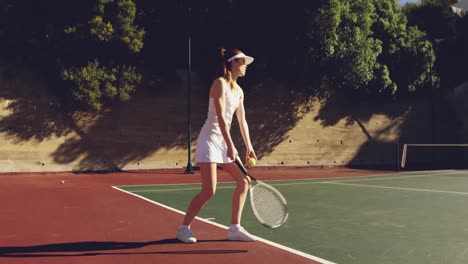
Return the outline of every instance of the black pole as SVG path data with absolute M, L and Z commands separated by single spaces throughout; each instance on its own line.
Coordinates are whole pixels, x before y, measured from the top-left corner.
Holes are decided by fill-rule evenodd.
M 188 69 L 187 84 L 188 88 L 187 94 L 188 92 L 187 99 L 187 128 L 188 136 L 187 140 L 188 154 L 188 160 L 185 172 L 187 174 L 193 174 L 194 170 L 191 161 L 191 106 L 191 38 L 190 34 L 191 34 L 190 30 L 191 16 L 191 10 L 189 6 L 188 9 Z

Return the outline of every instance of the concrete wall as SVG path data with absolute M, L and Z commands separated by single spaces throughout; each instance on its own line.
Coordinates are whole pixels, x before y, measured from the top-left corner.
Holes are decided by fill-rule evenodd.
M 35 78 L 41 80 L 36 76 L 6 76 L 2 74 L 0 84 L 0 172 L 25 171 L 67 171 L 106 170 L 115 168 L 126 169 L 180 168 L 187 164 L 187 92 L 185 84 L 163 86 L 154 82 L 142 87 L 132 100 L 97 114 L 88 114 L 79 112 L 67 113 L 63 104 L 55 97 L 47 94 L 42 82 L 22 81 Z M 254 146 L 260 159 L 257 165 L 264 166 L 286 165 L 301 166 L 332 166 L 343 165 L 396 167 L 397 156 L 401 149 L 397 149 L 396 142 L 407 143 L 424 143 L 448 140 L 460 143 L 466 139 L 458 119 L 439 102 L 435 103 L 430 100 L 422 100 L 416 103 L 403 103 L 393 104 L 353 102 L 344 98 L 330 102 L 307 101 L 300 93 L 291 93 L 287 87 L 267 82 L 245 87 L 247 116 Z M 192 151 L 194 150 L 196 137 L 206 117 L 208 87 L 194 82 L 192 106 Z M 235 122 L 231 130 L 239 151 L 242 155 L 245 149 Z

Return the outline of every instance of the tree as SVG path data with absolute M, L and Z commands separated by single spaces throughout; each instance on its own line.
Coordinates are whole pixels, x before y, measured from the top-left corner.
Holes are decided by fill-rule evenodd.
M 132 59 L 132 55 L 140 52 L 143 47 L 144 30 L 135 25 L 136 7 L 134 2 L 130 0 L 97 0 L 88 18 L 80 23 L 64 28 L 65 34 L 69 36 L 69 44 L 75 48 L 79 45 L 86 47 L 83 53 L 76 56 L 67 54 L 68 61 L 63 61 L 62 79 L 71 83 L 71 94 L 74 100 L 89 110 L 99 111 L 107 103 L 117 99 L 121 101 L 128 101 L 143 77 L 136 72 L 136 67 L 127 65 Z M 74 54 L 75 50 L 71 49 L 67 51 Z M 85 60 L 86 65 L 82 65 Z
M 327 90 L 390 96 L 394 97 L 397 93 L 413 92 L 431 83 L 430 71 L 435 59 L 431 43 L 425 40 L 424 34 L 414 27 L 407 28 L 405 17 L 394 0 L 350 1 L 330 0 L 332 1 L 322 1 L 320 8 L 312 12 L 310 18 L 309 34 L 311 62 L 320 65 L 320 85 Z
M 373 27 L 374 35 L 384 43 L 382 53 L 379 57 L 379 63 L 388 69 L 393 83 L 394 90 L 391 93 L 395 94 L 400 86 L 400 93 L 412 92 L 425 87 L 431 87 L 437 84 L 436 78 L 433 74 L 432 70 L 435 60 L 435 54 L 431 43 L 426 39 L 426 35 L 415 27 L 408 27 L 406 18 L 404 14 L 394 1 L 390 0 L 380 1 L 374 0 L 374 4 L 376 8 Z
M 137 73 L 135 63 L 136 55 L 142 51 L 145 31 L 136 24 L 136 4 L 131 0 L 91 0 L 71 1 L 49 0 L 40 1 L 26 0 L 0 0 L 0 46 L 3 52 L 2 58 L 10 61 L 12 65 L 26 66 L 35 70 L 44 76 L 48 83 L 49 90 L 60 96 L 71 96 L 74 102 L 90 110 L 100 110 L 103 105 L 114 100 L 127 101 L 142 79 L 141 74 Z M 62 80 L 66 81 L 70 85 L 64 86 Z
M 440 6 L 445 8 L 449 8 L 452 4 L 456 3 L 459 0 L 422 0 L 422 4 L 425 5 L 433 5 Z
M 433 0 L 431 1 L 425 1 L 423 5 L 413 5 L 404 7 L 404 11 L 408 19 L 408 24 L 414 26 L 427 33 L 427 37 L 433 44 L 437 53 L 434 71 L 440 76 L 440 86 L 446 89 L 450 89 L 466 81 L 465 66 L 468 56 L 466 56 L 466 48 L 468 44 L 463 37 L 464 32 L 468 32 L 468 26 L 463 26 L 463 22 L 467 17 L 461 18 L 455 15 L 451 10 L 450 5 L 457 1 L 447 0 Z
M 429 3 L 422 5 L 407 5 L 402 8 L 408 20 L 408 25 L 413 26 L 417 26 L 419 30 L 426 32 L 429 40 L 433 41 L 436 39 L 442 39 L 451 38 L 455 33 L 455 25 L 456 17 L 451 10 L 448 1 L 443 1 L 444 3 Z
M 308 39 L 312 45 L 310 51 L 312 63 L 320 66 L 320 73 L 321 85 L 323 89 L 329 90 L 335 87 L 339 90 L 359 90 L 361 87 L 366 86 L 373 80 L 377 69 L 377 57 L 380 53 L 382 44 L 378 39 L 373 38 L 371 28 L 372 24 L 371 15 L 375 9 L 369 1 L 347 1 L 333 0 L 331 1 L 324 1 L 321 7 L 315 11 L 311 10 Z

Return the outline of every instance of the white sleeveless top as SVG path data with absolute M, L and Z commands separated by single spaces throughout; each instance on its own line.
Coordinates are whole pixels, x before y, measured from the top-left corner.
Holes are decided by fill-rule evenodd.
M 202 162 L 225 163 L 230 163 L 234 161 L 227 157 L 227 145 L 224 139 L 219 125 L 214 103 L 214 98 L 209 99 L 208 115 L 205 123 L 202 128 L 197 141 L 195 156 L 195 160 L 197 163 Z M 231 123 L 235 112 L 239 106 L 240 102 L 240 93 L 234 93 L 229 86 L 225 91 L 225 110 L 224 117 L 229 128 L 231 127 Z

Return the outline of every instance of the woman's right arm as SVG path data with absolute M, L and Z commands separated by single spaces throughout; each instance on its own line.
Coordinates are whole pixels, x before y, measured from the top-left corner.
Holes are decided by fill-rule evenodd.
M 213 83 L 210 89 L 210 98 L 213 98 L 216 113 L 221 132 L 226 143 L 228 148 L 228 157 L 233 160 L 237 157 L 237 152 L 230 134 L 230 129 L 226 121 L 224 113 L 225 113 L 225 90 L 226 88 L 222 79 L 218 78 Z

